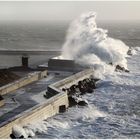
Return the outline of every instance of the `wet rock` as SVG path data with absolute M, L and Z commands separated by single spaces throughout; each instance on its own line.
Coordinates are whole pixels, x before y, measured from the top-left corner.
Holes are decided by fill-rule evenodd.
M 69 107 L 71 107 L 77 105 L 76 99 L 70 96 L 69 98 L 68 96 L 69 103 Z
M 18 138 L 20 139 L 24 139 L 24 136 L 23 135 Z
M 67 92 L 68 96 L 72 96 L 74 94 L 72 90 L 69 88 L 68 87 Z
M 131 56 L 136 54 L 136 50 L 135 47 L 130 47 L 127 53 L 128 55 L 132 55 Z
M 66 89 L 64 88 L 62 88 L 62 91 L 66 92 Z
M 86 89 L 83 84 L 82 81 L 79 81 L 78 83 L 78 87 L 81 93 L 81 95 L 85 94 L 86 93 Z
M 95 83 L 101 79 L 95 78 L 93 79 Z
M 109 65 L 113 66 L 113 63 L 111 62 L 110 61 Z
M 118 65 L 116 65 L 116 67 L 115 71 L 120 71 L 129 72 L 129 70 L 125 69 L 125 68 Z
M 93 91 L 93 89 L 89 87 L 87 91 L 88 93 L 92 93 Z
M 76 85 L 72 85 L 70 88 L 71 92 L 74 93 L 76 92 Z
M 92 81 L 88 82 L 88 84 L 89 88 L 96 89 L 96 85 L 94 81 Z
M 24 136 L 22 134 L 20 137 L 16 137 L 12 134 L 10 134 L 10 138 L 13 139 L 24 139 Z
M 128 55 L 132 55 L 130 48 L 127 53 Z
M 125 72 L 129 73 L 130 71 L 126 69 L 125 68 Z
M 89 104 L 87 102 L 83 100 L 84 101 L 79 101 L 78 104 L 80 106 L 85 106 Z
M 16 139 L 16 137 L 12 134 L 10 134 L 10 138 L 12 139 Z

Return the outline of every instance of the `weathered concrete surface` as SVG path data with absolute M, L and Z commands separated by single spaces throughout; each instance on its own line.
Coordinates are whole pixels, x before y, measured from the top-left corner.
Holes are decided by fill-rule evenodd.
M 44 103 L 46 102 L 46 98 L 43 97 L 43 96 L 47 90 L 48 85 L 54 82 L 55 81 L 60 80 L 60 78 L 57 78 L 52 75 L 48 76 L 48 77 L 33 83 L 19 89 L 3 96 L 3 97 L 5 101 L 5 106 L 2 106 L 0 109 L 0 125 L 4 120 L 1 118 L 6 118 L 6 116 L 10 115 L 15 116 L 20 113 L 24 111 L 22 110 L 26 110 L 30 108 L 35 105 Z M 23 109 L 20 108 L 24 107 L 23 108 Z
M 0 138 L 9 138 L 12 128 L 14 124 L 18 124 L 22 126 L 32 122 L 46 119 L 54 115 L 59 112 L 59 107 L 62 105 L 66 105 L 64 106 L 68 107 L 68 95 L 60 90 L 64 87 L 68 87 L 72 85 L 73 84 L 77 83 L 77 81 L 82 80 L 89 77 L 89 76 L 93 74 L 93 70 L 92 69 L 88 69 L 61 80 L 59 78 L 59 81 L 54 83 L 54 81 L 58 80 L 58 79 L 48 80 L 48 83 L 47 82 L 43 82 L 47 90 L 47 88 L 48 86 L 48 90 L 52 92 L 55 92 L 55 96 L 47 100 L 41 104 L 42 103 L 38 103 L 29 96 L 35 94 L 40 93 L 42 88 L 45 89 L 42 85 L 41 84 L 41 88 L 37 87 L 37 83 L 35 86 L 33 83 L 33 88 L 30 84 L 29 89 L 26 86 L 26 90 L 28 95 L 26 98 L 25 94 L 25 90 L 20 96 L 20 94 L 16 94 L 20 97 L 15 99 L 22 103 L 20 104 L 22 105 L 17 108 L 16 108 L 14 113 L 12 112 L 7 112 L 11 114 L 5 114 L 5 116 L 1 116 L 0 120 L 2 120 L 1 124 L 0 125 Z M 11 115 L 11 118 L 9 118 L 9 115 Z M 47 84 L 50 84 L 49 87 Z M 44 92 L 45 93 L 46 89 Z
M 46 78 L 42 79 L 34 83 L 28 85 L 24 87 L 13 92 L 14 93 L 4 95 L 5 100 L 10 98 L 14 98 L 14 99 L 17 103 L 17 107 L 0 116 L 0 138 L 8 138 L 11 132 L 11 129 L 14 124 L 25 125 L 33 121 L 42 120 L 55 114 L 58 113 L 60 104 L 61 105 L 66 105 L 67 108 L 68 104 L 68 99 L 66 94 L 59 94 L 49 99 L 49 100 L 43 97 L 43 95 L 47 90 L 48 85 L 54 83 L 54 81 L 57 81 L 63 78 L 61 77 L 55 77 L 54 75 L 50 75 Z M 0 111 L 1 112 L 4 107 L 2 107 Z M 9 107 L 10 109 L 10 104 Z
M 57 59 L 55 56 L 55 58 L 49 59 L 48 64 L 48 70 L 59 71 L 67 71 L 74 72 L 78 72 L 85 69 L 85 67 L 83 67 L 80 65 L 74 62 L 76 61 L 72 60 L 60 59 Z
M 45 76 L 47 76 L 47 71 L 46 70 L 42 72 L 37 72 L 28 74 L 27 76 L 18 80 L 14 82 L 1 87 L 0 88 L 0 94 L 3 95 L 13 91 L 24 86 L 36 81 L 39 80 Z
M 86 78 L 89 78 L 93 73 L 93 69 L 88 69 L 84 70 L 73 75 L 59 81 L 54 83 L 48 87 L 51 88 L 49 87 L 53 88 L 52 87 L 56 89 L 68 88 L 74 84 L 78 83 L 77 82 Z
M 12 127 L 16 124 L 22 125 L 20 126 L 26 125 L 32 122 L 32 124 L 35 120 L 35 122 L 41 120 L 47 119 L 47 118 L 52 116 L 58 113 L 59 113 L 59 106 L 64 105 L 67 107 L 68 107 L 68 99 L 67 94 L 60 93 L 62 94 L 59 94 L 48 100 L 47 103 L 42 104 L 44 105 L 39 105 L 35 106 L 26 112 L 24 112 L 20 114 L 9 120 L 9 122 L 5 125 L 3 125 L 0 129 L 0 138 L 9 138 L 10 133 L 11 135 Z

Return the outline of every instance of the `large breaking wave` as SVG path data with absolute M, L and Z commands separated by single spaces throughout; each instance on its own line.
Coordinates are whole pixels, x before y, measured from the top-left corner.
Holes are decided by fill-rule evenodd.
M 106 67 L 109 64 L 113 64 L 113 66 L 119 65 L 127 69 L 127 62 L 126 58 L 129 47 L 122 42 L 122 41 L 108 37 L 107 33 L 108 31 L 97 27 L 96 20 L 95 22 L 96 17 L 96 13 L 94 12 L 89 12 L 84 14 L 83 14 L 77 19 L 72 22 L 67 32 L 66 40 L 62 48 L 62 58 L 67 59 L 72 59 L 81 64 L 90 66 L 94 68 L 99 68 L 105 71 Z

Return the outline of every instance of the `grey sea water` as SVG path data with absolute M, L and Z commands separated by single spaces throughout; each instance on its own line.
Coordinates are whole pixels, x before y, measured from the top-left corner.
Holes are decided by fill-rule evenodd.
M 66 29 L 68 28 L 68 24 L 60 23 L 55 24 L 57 23 L 35 24 L 12 24 L 6 23 L 8 24 L 0 24 L 0 49 L 6 49 L 10 50 L 15 49 L 21 49 L 26 50 L 35 49 L 56 50 L 60 50 L 65 38 Z M 10 55 L 0 54 L 0 68 L 3 68 L 13 66 L 17 66 L 21 65 L 21 55 L 19 55 L 18 53 L 15 55 Z M 53 56 L 39 55 L 30 55 L 29 61 L 29 65 L 33 66 L 36 65 L 40 64 L 45 63 L 48 58 L 52 57 Z
M 68 27 L 69 27 L 69 22 L 61 22 L 57 23 L 53 22 L 47 22 L 49 23 L 40 24 L 35 23 L 37 24 L 32 23 L 28 24 L 29 23 L 23 24 L 9 24 L 11 23 L 0 24 L 0 48 L 9 49 L 39 49 L 37 48 L 46 49 L 60 49 L 65 39 L 66 32 Z M 108 36 L 123 40 L 127 45 L 132 46 L 139 46 L 140 44 L 140 24 L 138 23 L 115 22 L 111 23 L 106 22 L 100 23 L 100 22 L 97 24 L 99 28 L 100 27 L 108 30 Z
M 107 77 L 105 81 L 101 81 L 98 85 L 98 89 L 92 94 L 88 94 L 83 97 L 90 103 L 88 107 L 81 108 L 77 107 L 69 108 L 68 111 L 63 114 L 59 114 L 49 119 L 45 120 L 45 122 L 48 128 L 47 132 L 42 132 L 36 134 L 36 138 L 101 138 L 140 138 L 140 82 L 140 72 L 139 74 L 140 63 L 136 63 L 139 59 L 140 54 L 136 55 L 132 59 L 128 58 L 129 67 L 132 72 L 129 74 L 117 74 L 117 76 Z M 48 23 L 43 25 L 39 24 L 33 25 L 29 24 L 19 25 L 7 25 L 9 24 L 0 25 L 0 48 L 9 49 L 39 49 L 37 48 L 46 49 L 53 49 L 60 50 L 65 39 L 65 35 L 69 24 L 59 23 Z M 99 27 L 107 29 L 109 36 L 123 41 L 129 46 L 135 47 L 136 46 L 140 46 L 140 23 L 99 23 L 98 25 Z M 20 65 L 19 59 L 17 62 L 18 55 L 14 56 L 5 55 L 1 55 L 0 62 L 1 66 L 8 63 L 7 59 L 14 59 L 10 62 L 10 65 Z M 47 56 L 35 56 L 31 63 L 34 64 L 38 64 L 46 61 Z
M 0 49 L 10 49 L 8 50 L 15 49 L 35 49 L 56 50 L 60 50 L 65 40 L 65 37 L 67 29 L 69 25 L 69 22 L 61 22 L 57 23 L 53 22 L 50 22 L 42 24 L 37 23 L 23 24 L 9 24 L 11 23 L 0 24 Z M 112 22 L 114 23 L 99 23 L 98 26 L 102 28 L 104 28 L 108 30 L 108 35 L 115 38 L 120 39 L 125 42 L 128 46 L 140 46 L 140 27 L 139 23 L 118 23 Z M 0 55 L 0 68 L 11 66 L 17 66 L 21 65 L 21 56 L 17 54 L 15 56 L 11 55 Z M 32 55 L 29 60 L 29 65 L 34 65 L 38 64 L 45 63 L 48 58 L 49 58 L 53 56 L 37 55 Z

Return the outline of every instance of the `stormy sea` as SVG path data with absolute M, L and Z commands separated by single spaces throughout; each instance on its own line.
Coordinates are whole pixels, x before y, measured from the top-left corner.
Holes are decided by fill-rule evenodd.
M 73 138 L 77 139 L 78 138 L 82 139 L 91 138 L 140 138 L 140 60 L 140 23 L 120 22 L 99 22 L 98 25 L 102 28 L 108 30 L 108 36 L 121 40 L 127 45 L 135 48 L 136 53 L 132 56 L 127 58 L 127 66 L 130 71 L 129 73 L 121 72 L 117 72 L 106 75 L 99 81 L 97 85 L 97 89 L 92 93 L 87 93 L 82 97 L 88 101 L 88 106 L 84 107 L 72 107 L 68 109 L 65 113 L 59 114 L 55 116 L 41 122 L 37 122 L 33 127 L 37 126 L 36 127 L 38 130 L 34 138 Z M 33 25 L 28 24 L 18 25 L 0 24 L 0 49 L 39 49 L 60 50 L 65 40 L 65 36 L 70 23 L 66 22 L 54 23 L 35 24 Z M 9 65 L 18 65 L 19 61 L 16 61 L 15 56 L 4 55 L 0 55 L 0 66 L 10 63 Z M 39 61 L 37 56 L 32 64 L 38 64 L 46 61 L 46 56 L 42 56 Z M 13 63 L 7 61 L 8 57 L 14 60 Z M 47 130 L 45 128 L 46 126 Z

